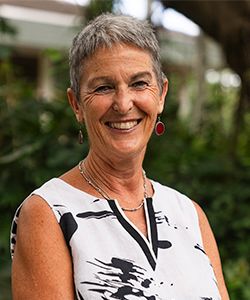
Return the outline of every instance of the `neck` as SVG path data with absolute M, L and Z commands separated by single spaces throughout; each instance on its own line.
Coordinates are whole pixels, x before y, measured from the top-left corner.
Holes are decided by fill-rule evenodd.
M 131 159 L 127 160 L 121 159 L 120 160 L 106 159 L 105 160 L 94 153 L 90 151 L 86 159 L 84 164 L 87 172 L 103 190 L 105 190 L 111 198 L 118 199 L 123 199 L 124 203 L 129 203 L 135 201 L 142 198 L 144 194 L 143 183 L 144 182 L 143 175 L 142 163 L 144 156 L 144 152 L 139 159 Z M 148 190 L 148 183 L 147 188 Z

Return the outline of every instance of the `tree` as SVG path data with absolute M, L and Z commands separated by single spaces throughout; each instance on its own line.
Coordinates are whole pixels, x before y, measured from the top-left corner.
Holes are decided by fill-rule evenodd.
M 178 1 L 172 0 L 161 0 L 162 4 L 167 8 L 172 8 L 180 12 L 200 26 L 202 30 L 217 41 L 221 46 L 226 58 L 229 67 L 239 75 L 242 83 L 241 92 L 237 107 L 235 111 L 233 131 L 232 134 L 232 145 L 236 146 L 240 130 L 244 124 L 244 114 L 250 107 L 250 22 L 250 3 L 248 0 L 234 1 L 230 0 L 218 1 L 188 1 L 182 0 Z

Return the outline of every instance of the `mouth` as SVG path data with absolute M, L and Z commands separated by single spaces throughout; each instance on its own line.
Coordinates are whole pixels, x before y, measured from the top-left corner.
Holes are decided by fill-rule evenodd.
M 115 129 L 124 130 L 128 130 L 133 128 L 138 125 L 141 121 L 141 119 L 137 119 L 139 120 L 128 121 L 114 122 L 106 122 L 105 124 L 109 127 Z

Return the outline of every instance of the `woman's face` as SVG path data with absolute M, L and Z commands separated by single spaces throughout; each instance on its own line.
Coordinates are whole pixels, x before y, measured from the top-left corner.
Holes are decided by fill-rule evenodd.
M 163 92 L 160 94 L 150 55 L 147 52 L 135 47 L 123 44 L 118 44 L 109 49 L 105 48 L 101 48 L 92 56 L 84 62 L 84 70 L 81 78 L 80 87 L 80 104 L 77 104 L 72 91 L 68 90 L 69 99 L 79 121 L 85 122 L 90 142 L 90 149 L 102 157 L 106 156 L 113 157 L 111 155 L 132 157 L 145 150 L 156 121 L 157 115 L 162 112 L 164 104 L 164 99 L 167 92 L 167 81 L 164 83 Z

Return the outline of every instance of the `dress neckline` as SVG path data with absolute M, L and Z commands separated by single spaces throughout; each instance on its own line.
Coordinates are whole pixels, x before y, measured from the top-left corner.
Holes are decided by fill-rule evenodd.
M 76 187 L 75 187 L 69 183 L 62 179 L 58 177 L 55 177 L 51 179 L 52 181 L 55 180 L 58 182 L 59 182 L 65 186 L 78 192 L 83 194 L 89 198 L 94 199 L 98 199 L 102 201 L 104 201 L 103 200 L 107 202 L 111 201 L 112 202 L 116 202 L 118 203 L 117 199 L 111 199 L 109 200 L 102 197 L 96 196 L 92 194 L 86 192 Z M 153 191 L 153 195 L 150 197 L 147 198 L 152 198 L 152 200 L 154 199 L 155 195 L 155 186 L 156 182 L 150 179 L 149 179 L 151 184 L 152 184 Z

